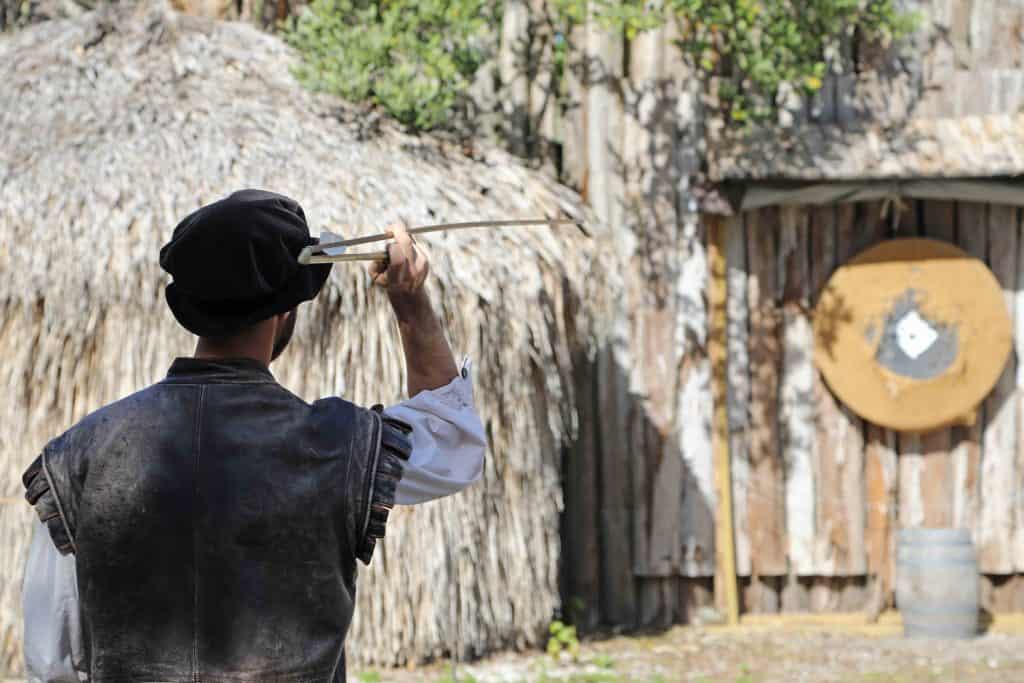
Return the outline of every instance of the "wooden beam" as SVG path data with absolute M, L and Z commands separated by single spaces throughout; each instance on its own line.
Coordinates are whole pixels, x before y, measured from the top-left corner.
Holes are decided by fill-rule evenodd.
M 744 228 L 747 238 L 748 301 L 748 361 L 750 376 L 749 423 L 747 451 L 749 470 L 746 494 L 747 534 L 752 551 L 751 576 L 786 576 L 791 572 L 786 551 L 784 461 L 780 447 L 781 441 L 779 417 L 779 372 L 783 364 L 781 329 L 778 240 L 780 228 L 779 207 L 767 207 L 745 213 Z
M 729 624 L 739 624 L 739 605 L 735 555 L 729 428 L 727 404 L 728 395 L 727 336 L 727 266 L 725 256 L 730 222 L 716 216 L 708 216 L 709 301 L 710 309 L 708 351 L 712 369 L 713 420 L 712 425 L 712 448 L 717 498 L 716 533 L 715 594 L 716 604 L 724 611 Z

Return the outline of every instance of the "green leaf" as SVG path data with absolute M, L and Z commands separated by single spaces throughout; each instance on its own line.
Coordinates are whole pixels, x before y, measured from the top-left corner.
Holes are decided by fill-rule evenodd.
M 473 76 L 485 58 L 480 47 L 485 26 L 481 17 L 489 6 L 485 0 L 386 0 L 314 0 L 305 13 L 289 22 L 284 31 L 285 40 L 299 51 L 301 63 L 292 73 L 308 87 L 333 93 L 354 101 L 367 101 L 380 105 L 398 120 L 413 128 L 427 129 L 443 125 L 457 100 L 467 92 Z

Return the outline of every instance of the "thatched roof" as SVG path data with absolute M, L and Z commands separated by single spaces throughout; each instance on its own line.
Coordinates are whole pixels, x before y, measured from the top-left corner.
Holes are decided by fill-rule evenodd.
M 192 341 L 174 322 L 164 304 L 157 252 L 176 222 L 191 209 L 240 187 L 264 187 L 300 200 L 313 226 L 346 226 L 349 234 L 370 230 L 399 215 L 414 223 L 461 219 L 566 215 L 585 218 L 579 197 L 493 149 L 474 161 L 436 141 L 406 135 L 384 120 L 369 130 L 358 111 L 303 91 L 288 73 L 294 55 L 279 41 L 244 24 L 217 23 L 173 14 L 160 4 L 144 4 L 33 27 L 0 41 L 0 347 L 4 355 L 0 378 L 7 393 L 0 412 L 0 671 L 18 660 L 20 571 L 27 545 L 29 509 L 18 502 L 20 473 L 44 442 L 96 407 L 161 378 L 173 356 L 190 353 Z M 601 315 L 614 288 L 601 228 L 588 219 L 593 241 L 570 230 L 468 231 L 430 239 L 435 275 L 431 285 L 456 350 L 475 358 L 477 398 L 492 441 L 484 482 L 456 498 L 397 512 L 369 570 L 362 573 L 357 621 L 349 649 L 353 660 L 393 663 L 440 654 L 453 645 L 470 652 L 539 641 L 557 603 L 560 444 L 574 428 L 569 355 L 601 333 Z M 338 266 L 317 303 L 302 308 L 295 346 L 273 369 L 283 383 L 307 398 L 337 393 L 363 404 L 401 399 L 403 371 L 397 335 L 382 294 L 370 291 L 362 268 Z
M 915 118 L 900 126 L 870 126 L 851 129 L 839 126 L 807 125 L 791 131 L 781 132 L 776 129 L 725 144 L 709 154 L 709 176 L 714 181 L 737 180 L 841 180 L 919 178 L 951 178 L 1012 176 L 1024 173 L 1024 115 L 1014 113 L 939 119 Z

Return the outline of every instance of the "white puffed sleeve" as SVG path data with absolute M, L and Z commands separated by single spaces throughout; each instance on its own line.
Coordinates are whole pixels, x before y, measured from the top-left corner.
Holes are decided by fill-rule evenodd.
M 481 478 L 487 446 L 486 434 L 474 404 L 469 361 L 463 361 L 460 375 L 447 385 L 437 389 L 423 391 L 411 398 L 384 410 L 386 414 L 412 425 L 412 454 L 397 488 L 396 504 L 411 505 L 454 494 Z
M 61 555 L 55 547 L 45 526 L 36 519 L 26 565 L 23 589 L 24 635 L 24 655 L 28 683 L 77 683 L 85 677 L 77 673 L 73 664 L 83 657 L 75 560 L 75 555 Z

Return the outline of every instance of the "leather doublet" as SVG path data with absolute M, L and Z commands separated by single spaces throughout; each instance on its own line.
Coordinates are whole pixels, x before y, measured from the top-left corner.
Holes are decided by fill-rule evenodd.
M 341 676 L 343 642 L 353 614 L 357 559 L 369 563 L 376 540 L 383 535 L 402 468 L 411 451 L 407 425 L 334 397 L 307 404 L 279 386 L 265 366 L 250 360 L 216 361 L 177 359 L 165 380 L 100 410 L 48 444 L 23 477 L 27 495 L 62 553 L 75 553 L 90 681 L 323 682 Z

